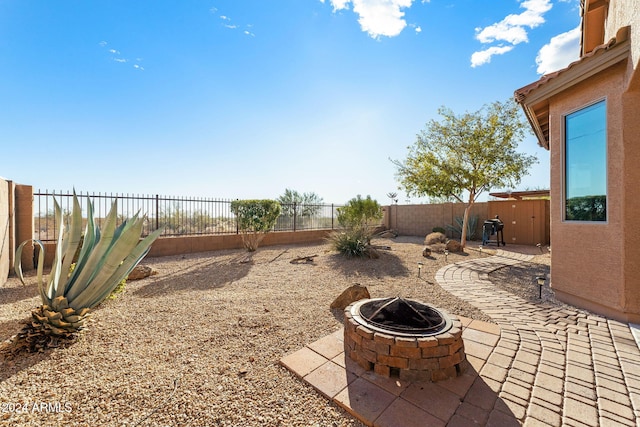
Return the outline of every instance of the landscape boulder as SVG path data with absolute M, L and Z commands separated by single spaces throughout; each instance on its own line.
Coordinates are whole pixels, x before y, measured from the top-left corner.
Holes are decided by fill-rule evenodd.
M 150 267 L 142 265 L 138 265 L 130 272 L 127 278 L 128 281 L 135 280 L 139 280 L 147 277 L 158 273 Z
M 371 297 L 366 287 L 356 283 L 348 288 L 344 291 L 331 303 L 330 308 L 343 310 L 349 305 L 354 302 L 363 299 L 367 299 Z
M 446 245 L 446 249 L 451 253 L 459 253 L 464 251 L 462 245 L 456 240 L 450 240 Z

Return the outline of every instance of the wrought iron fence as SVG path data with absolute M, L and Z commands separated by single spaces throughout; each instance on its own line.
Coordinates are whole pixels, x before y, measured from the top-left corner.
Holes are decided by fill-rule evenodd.
M 147 234 L 162 227 L 164 236 L 213 235 L 239 233 L 236 220 L 231 210 L 231 200 L 191 197 L 174 197 L 155 195 L 139 195 L 104 193 L 77 193 L 85 222 L 87 217 L 88 200 L 91 200 L 94 208 L 94 220 L 101 225 L 114 202 L 117 202 L 118 224 L 138 213 L 146 218 L 143 235 Z M 306 204 L 282 204 L 282 213 L 272 231 L 287 231 L 332 229 L 338 227 L 337 210 L 341 205 L 325 204 L 307 205 Z M 72 209 L 73 192 L 37 191 L 34 195 L 34 238 L 43 241 L 55 241 L 58 235 L 57 225 L 54 216 L 54 197 L 61 207 L 63 216 L 69 216 Z

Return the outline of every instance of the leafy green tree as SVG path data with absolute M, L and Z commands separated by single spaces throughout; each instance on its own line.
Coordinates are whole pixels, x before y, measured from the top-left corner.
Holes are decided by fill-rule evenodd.
M 317 214 L 323 202 L 323 198 L 313 192 L 299 193 L 297 190 L 285 189 L 285 193 L 277 199 L 282 207 L 282 215 L 293 217 L 295 212 L 298 216 L 303 216 L 310 217 Z
M 537 162 L 536 157 L 518 153 L 516 149 L 529 127 L 520 114 L 520 110 L 512 99 L 503 103 L 497 102 L 484 106 L 476 112 L 457 115 L 447 107 L 441 107 L 437 112 L 443 117 L 441 121 L 431 120 L 417 136 L 416 142 L 408 148 L 409 153 L 403 162 L 391 160 L 397 167 L 397 178 L 409 195 L 424 196 L 435 198 L 452 198 L 464 204 L 464 192 L 468 193 L 464 212 L 461 243 L 464 247 L 470 209 L 481 194 L 494 188 L 515 187 L 526 173 L 531 165 Z
M 236 217 L 238 228 L 242 234 L 243 245 L 251 252 L 257 250 L 259 244 L 264 238 L 267 233 L 272 230 L 281 211 L 281 206 L 276 200 L 234 200 L 231 204 L 231 210 Z

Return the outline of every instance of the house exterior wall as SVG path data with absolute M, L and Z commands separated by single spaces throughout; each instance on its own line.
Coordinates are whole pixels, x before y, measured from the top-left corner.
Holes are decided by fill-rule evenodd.
M 638 137 L 629 133 L 638 125 L 624 118 L 638 109 L 637 98 L 623 98 L 628 76 L 628 65 L 624 61 L 568 89 L 550 99 L 551 198 L 550 213 L 551 217 L 552 265 L 551 285 L 559 299 L 621 320 L 640 321 L 640 306 L 637 295 L 631 301 L 628 295 L 638 293 L 640 276 L 629 274 L 638 268 L 628 265 L 633 255 L 637 258 L 638 252 L 628 241 L 627 228 L 637 227 L 637 220 L 631 221 L 632 216 L 639 210 L 629 212 L 629 208 L 637 208 L 635 201 L 628 201 L 629 197 L 637 193 L 638 172 L 629 169 L 637 169 L 637 163 L 632 167 L 623 167 L 640 161 L 637 154 Z M 602 223 L 564 221 L 563 208 L 564 190 L 564 116 L 601 99 L 606 99 L 607 118 L 607 221 Z
M 617 31 L 621 28 L 627 26 L 631 26 L 631 39 L 633 42 L 631 53 L 631 61 L 628 66 L 636 70 L 640 59 L 640 43 L 636 43 L 640 38 L 640 0 L 610 0 L 604 28 L 604 40 L 605 42 L 616 36 Z

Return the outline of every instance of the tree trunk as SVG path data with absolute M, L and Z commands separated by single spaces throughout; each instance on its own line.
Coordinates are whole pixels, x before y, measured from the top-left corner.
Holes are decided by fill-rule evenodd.
M 463 249 L 466 245 L 467 227 L 469 215 L 469 212 L 472 206 L 472 202 L 466 206 L 464 213 L 461 234 L 461 241 L 460 243 Z

